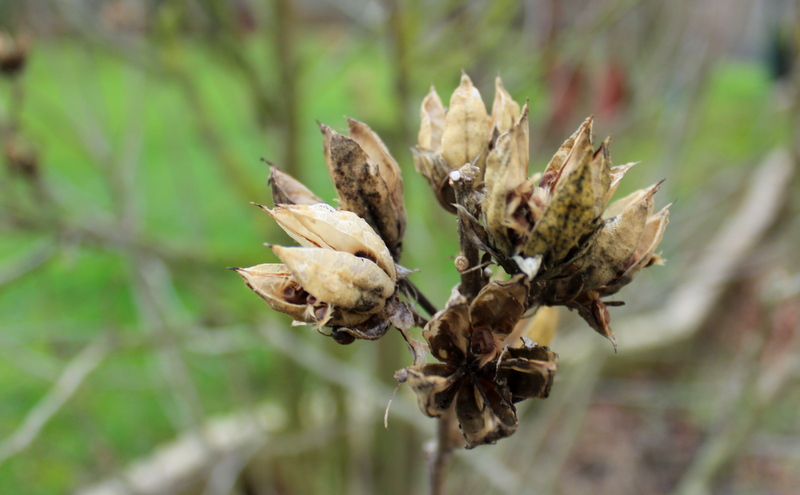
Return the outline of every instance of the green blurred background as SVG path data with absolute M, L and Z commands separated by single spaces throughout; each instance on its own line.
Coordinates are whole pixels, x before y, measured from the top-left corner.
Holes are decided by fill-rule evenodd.
M 611 310 L 621 354 L 567 311 L 553 347 L 563 361 L 550 399 L 520 405 L 521 428 L 510 440 L 455 455 L 448 481 L 449 493 L 788 494 L 800 491 L 800 273 L 798 205 L 798 6 L 790 0 L 558 0 L 436 2 L 302 0 L 2 0 L 0 28 L 28 48 L 24 71 L 0 76 L 0 136 L 5 156 L 0 184 L 0 494 L 404 494 L 426 492 L 425 444 L 433 437 L 434 422 L 420 414 L 410 389 L 400 388 L 383 428 L 384 409 L 395 385 L 394 371 L 412 362 L 398 333 L 344 347 L 269 310 L 227 267 L 275 261 L 263 242 L 290 242 L 252 201 L 271 204 L 264 158 L 295 175 L 328 202 L 336 196 L 325 171 L 317 120 L 343 131 L 347 115 L 367 123 L 385 140 L 404 172 L 408 223 L 402 263 L 435 305 L 442 307 L 458 277 L 452 264 L 457 248 L 454 218 L 442 210 L 410 161 L 419 121 L 419 103 L 433 83 L 446 103 L 465 69 L 491 106 L 495 74 L 518 101 L 531 100 L 532 172 L 542 170 L 553 151 L 588 114 L 594 114 L 596 139 L 611 135 L 614 164 L 642 161 L 624 180 L 620 195 L 666 178 L 657 207 L 676 200 L 662 250 L 668 265 L 649 269 L 619 295 L 629 304 Z

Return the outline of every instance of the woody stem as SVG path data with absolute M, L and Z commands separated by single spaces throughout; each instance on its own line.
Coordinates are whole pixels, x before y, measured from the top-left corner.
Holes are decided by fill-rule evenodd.
M 472 300 L 482 288 L 483 282 L 482 270 L 476 268 L 480 262 L 480 253 L 477 245 L 473 242 L 468 233 L 469 214 L 475 216 L 477 212 L 477 199 L 475 198 L 473 185 L 480 175 L 480 169 L 472 164 L 468 164 L 450 173 L 450 182 L 454 189 L 456 202 L 460 207 L 458 211 L 458 227 L 460 254 L 456 261 L 457 267 L 461 276 L 461 282 L 459 290 L 468 300 Z
M 436 447 L 434 452 L 429 461 L 431 495 L 443 495 L 447 473 L 447 469 L 454 446 L 451 433 L 454 428 L 456 419 L 454 406 L 451 406 L 444 415 L 437 420 L 437 430 Z

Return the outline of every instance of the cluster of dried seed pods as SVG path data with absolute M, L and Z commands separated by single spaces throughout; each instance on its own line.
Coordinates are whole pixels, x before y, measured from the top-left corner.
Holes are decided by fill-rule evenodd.
M 382 337 L 392 325 L 400 329 L 413 351 L 414 365 L 399 371 L 397 377 L 415 390 L 422 413 L 437 418 L 453 407 L 468 449 L 511 435 L 517 428 L 516 401 L 547 397 L 558 365 L 558 356 L 547 347 L 556 329 L 554 305 L 576 310 L 594 329 L 617 345 L 609 325 L 609 313 L 601 298 L 615 293 L 644 268 L 663 261 L 656 251 L 668 221 L 668 208 L 653 214 L 657 183 L 608 205 L 622 178 L 634 164 L 612 167 L 608 139 L 593 148 L 591 117 L 560 147 L 542 173 L 528 176 L 529 144 L 528 106 L 516 104 L 497 77 L 492 111 L 487 112 L 479 92 L 465 73 L 446 108 L 433 87 L 422 103 L 418 145 L 413 151 L 415 167 L 429 182 L 441 206 L 459 216 L 459 238 L 462 250 L 456 261 L 463 283 L 455 288 L 445 308 L 423 319 L 412 302 L 423 296 L 405 277 L 409 272 L 398 265 L 406 223 L 402 181 L 397 164 L 379 137 L 364 124 L 349 118 L 349 137 L 322 125 L 326 163 L 339 197 L 339 209 L 329 206 L 298 181 L 273 167 L 270 179 L 275 208 L 264 208 L 300 247 L 270 246 L 283 263 L 236 269 L 250 287 L 272 307 L 298 321 L 332 329 L 330 335 L 339 343 Z M 414 323 L 422 325 L 427 348 L 407 335 Z M 441 362 L 424 364 L 424 349 Z M 493 264 L 503 268 L 498 270 L 485 270 Z

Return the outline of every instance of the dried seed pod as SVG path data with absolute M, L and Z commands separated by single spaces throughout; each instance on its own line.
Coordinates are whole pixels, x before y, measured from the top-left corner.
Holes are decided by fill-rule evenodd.
M 258 295 L 273 309 L 288 315 L 297 321 L 314 322 L 306 313 L 307 304 L 306 299 L 307 294 L 284 264 L 261 264 L 247 268 L 238 268 L 234 269 L 245 281 L 246 285 Z
M 420 114 L 421 114 L 420 130 L 418 134 L 418 148 L 439 153 L 442 147 L 442 140 L 445 124 L 445 109 L 441 100 L 433 85 L 430 90 L 422 102 Z
M 638 191 L 612 205 L 609 211 L 618 212 L 604 222 L 592 246 L 580 261 L 576 262 L 577 272 L 581 279 L 583 291 L 595 290 L 610 283 L 634 254 L 641 240 L 647 222 L 652 212 L 654 204 L 653 196 L 661 184 L 657 184 L 650 188 Z M 569 284 L 569 280 L 565 279 L 565 283 Z
M 497 250 L 507 253 L 511 253 L 516 249 L 510 232 L 528 231 L 529 225 L 519 225 L 520 218 L 514 214 L 525 192 L 518 189 L 526 180 L 529 156 L 527 104 L 521 118 L 508 132 L 498 137 L 494 148 L 487 157 L 485 176 L 485 195 L 482 206 L 485 218 L 486 229 Z
M 291 205 L 309 205 L 325 203 L 315 195 L 304 185 L 293 177 L 270 164 L 270 175 L 268 181 L 271 187 L 274 205 L 282 204 Z
M 669 220 L 669 205 L 648 219 L 636 250 L 616 278 L 598 291 L 601 297 L 612 295 L 631 282 L 635 275 L 644 268 L 653 264 L 660 264 L 664 262 L 659 256 L 654 254 L 663 237 L 664 232 Z
M 479 92 L 473 85 L 469 77 L 464 73 L 461 78 L 461 83 L 452 95 L 449 107 L 445 117 L 445 123 L 442 140 L 442 157 L 451 169 L 456 169 L 468 163 L 474 163 L 483 171 L 489 141 L 491 136 L 488 123 L 489 118 Z
M 519 121 L 521 113 L 519 104 L 514 101 L 511 96 L 503 86 L 500 76 L 498 75 L 495 80 L 495 93 L 491 115 L 491 121 L 492 125 L 500 135 L 510 130 L 514 124 Z
M 588 139 L 588 134 L 583 133 L 578 136 L 574 147 L 560 171 L 555 183 L 553 193 L 540 219 L 536 222 L 523 251 L 526 257 L 544 256 L 543 264 L 548 267 L 556 265 L 563 261 L 567 254 L 595 230 L 597 219 L 594 211 L 595 197 L 592 181 L 591 159 L 593 155 Z
M 396 266 L 388 249 L 384 242 L 362 218 L 350 211 L 338 211 L 329 205 L 322 203 L 314 205 L 287 205 L 279 206 L 271 210 L 262 206 L 276 221 L 283 230 L 304 247 L 317 247 L 345 252 L 358 257 L 369 259 L 378 265 L 393 281 L 397 280 Z
M 558 355 L 545 347 L 532 344 L 524 347 L 510 348 L 498 367 L 500 371 L 505 377 L 512 396 L 512 402 L 516 403 L 529 398 L 547 398 L 551 389 L 555 373 L 558 367 Z
M 608 204 L 616 191 L 621 181 L 630 169 L 642 162 L 634 162 L 623 165 L 614 167 L 611 168 L 611 181 L 607 192 L 604 199 L 604 204 Z
M 432 355 L 442 362 L 455 364 L 463 362 L 466 358 L 470 337 L 469 307 L 465 300 L 448 305 L 445 309 L 435 314 L 423 330 L 423 337 L 429 344 Z
M 355 140 L 377 167 L 378 176 L 383 181 L 388 192 L 389 207 L 393 212 L 393 217 L 386 218 L 383 222 L 384 230 L 381 235 L 392 252 L 399 251 L 406 225 L 406 212 L 403 195 L 403 182 L 399 167 L 378 135 L 373 131 L 367 125 L 353 119 L 348 118 L 350 137 Z
M 398 222 L 398 215 L 392 203 L 392 193 L 388 188 L 386 182 L 381 178 L 378 167 L 354 139 L 338 134 L 327 126 L 321 124 L 321 129 L 324 136 L 324 148 L 327 166 L 340 199 L 340 209 L 354 212 L 365 220 L 383 238 L 396 260 L 399 255 L 401 245 L 402 229 L 405 225 L 405 220 Z
M 319 300 L 339 309 L 364 313 L 376 313 L 382 310 L 388 298 L 395 292 L 395 282 L 371 260 L 357 257 L 349 253 L 317 248 L 271 246 L 274 252 L 288 268 L 304 289 Z

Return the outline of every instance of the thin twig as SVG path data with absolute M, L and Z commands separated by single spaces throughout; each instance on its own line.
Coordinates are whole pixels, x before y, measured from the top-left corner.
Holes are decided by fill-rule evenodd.
M 35 439 L 45 425 L 74 394 L 86 378 L 104 359 L 108 351 L 108 347 L 104 339 L 98 339 L 87 346 L 67 364 L 56 382 L 43 398 L 30 410 L 22 424 L 16 431 L 0 443 L 0 466 L 4 463 L 7 459 L 28 447 Z

